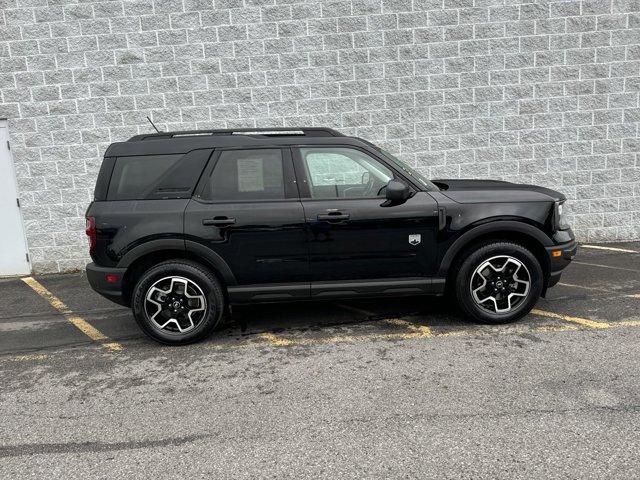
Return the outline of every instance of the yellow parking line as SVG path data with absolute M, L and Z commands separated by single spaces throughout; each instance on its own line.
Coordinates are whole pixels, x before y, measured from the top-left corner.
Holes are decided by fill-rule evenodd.
M 640 320 L 628 320 L 624 321 L 615 322 L 616 327 L 620 326 L 625 327 L 640 327 Z
M 426 334 L 423 332 L 415 331 L 413 332 L 383 333 L 376 333 L 357 335 L 337 335 L 326 338 L 314 339 L 305 339 L 305 344 L 308 345 L 334 343 L 353 343 L 367 341 L 379 341 L 386 340 L 390 341 L 397 340 L 412 340 L 425 338 L 434 336 L 430 333 Z M 443 333 L 442 336 L 449 336 L 449 333 Z
M 629 328 L 640 327 L 640 320 L 630 320 L 611 323 L 599 322 L 592 320 L 576 317 L 565 316 L 552 312 L 536 310 L 531 312 L 537 315 L 564 320 L 568 323 L 541 325 L 514 324 L 513 328 L 504 330 L 489 328 L 481 330 L 463 328 L 465 329 L 438 332 L 430 330 L 390 333 L 339 334 L 316 338 L 290 336 L 286 338 L 282 336 L 269 333 L 261 333 L 256 336 L 275 347 L 288 346 L 317 346 L 344 343 L 354 344 L 363 342 L 386 341 L 404 341 L 426 339 L 435 340 L 449 338 L 474 338 L 501 335 L 510 335 L 526 333 L 550 333 L 576 331 L 582 326 L 586 326 L 590 328 Z M 240 343 L 211 344 L 204 347 L 208 349 L 221 350 L 232 350 L 259 346 L 263 343 L 249 341 Z M 400 326 L 407 327 L 400 319 L 387 319 L 393 324 Z M 417 326 L 410 322 L 406 322 L 412 326 Z
M 270 332 L 263 332 L 257 336 L 274 346 L 303 346 L 320 345 L 336 343 L 354 343 L 366 341 L 393 340 L 410 340 L 428 338 L 465 337 L 514 333 L 510 330 L 505 332 L 499 331 L 486 332 L 466 329 L 443 332 L 435 332 L 428 326 L 397 318 L 389 318 L 381 320 L 387 324 L 411 330 L 408 332 L 334 335 L 322 338 L 286 338 Z M 530 312 L 535 315 L 562 320 L 569 323 L 595 329 L 604 329 L 620 327 L 640 327 L 640 321 L 626 321 L 610 323 L 556 313 L 543 310 L 535 309 Z M 530 332 L 537 333 L 575 331 L 578 327 L 572 325 L 565 324 L 561 325 L 545 325 L 531 327 Z M 344 305 L 337 305 L 343 308 L 371 316 L 375 314 L 357 308 Z
M 419 324 L 396 318 L 391 319 L 384 319 L 385 323 L 392 325 L 406 328 L 424 337 L 432 337 L 433 333 L 431 329 L 427 326 Z
M 5 357 L 0 357 L 0 361 L 22 362 L 23 361 L 35 361 L 49 359 L 49 355 L 43 354 L 24 354 L 22 355 L 13 355 Z
M 284 339 L 280 336 L 281 344 L 271 343 L 275 346 L 307 346 L 322 345 L 342 343 L 357 343 L 369 341 L 384 341 L 413 340 L 431 337 L 432 335 L 419 332 L 400 332 L 396 333 L 383 333 L 361 334 L 356 334 L 334 335 L 322 338 L 300 338 Z M 462 333 L 457 332 L 438 334 L 443 337 L 450 336 L 454 336 Z
M 351 334 L 341 335 L 335 335 L 323 338 L 288 338 L 269 332 L 263 332 L 258 335 L 261 339 L 273 346 L 279 347 L 290 346 L 303 346 L 318 345 L 336 343 L 355 343 L 364 341 L 387 340 L 407 340 L 425 338 L 433 336 L 430 329 L 397 319 L 384 320 L 391 324 L 411 329 L 411 332 L 386 333 L 380 333 L 356 335 Z M 443 334 L 443 336 L 448 336 L 448 334 Z
M 537 333 L 546 333 L 570 331 L 574 331 L 578 329 L 578 327 L 574 325 L 563 324 L 561 325 L 544 325 L 532 328 L 532 332 Z
M 384 323 L 409 329 L 413 332 L 426 337 L 430 337 L 434 334 L 429 327 L 404 320 L 397 318 L 390 318 L 386 319 L 383 319 Z M 373 312 L 343 304 L 336 304 L 338 307 L 357 313 L 370 317 L 376 316 L 377 315 Z
M 124 348 L 119 343 L 110 341 L 110 338 L 105 335 L 86 321 L 82 317 L 75 315 L 67 305 L 54 295 L 33 277 L 25 277 L 21 280 L 47 301 L 67 319 L 71 323 L 82 332 L 94 341 L 98 342 L 104 347 L 111 351 L 120 351 Z
M 614 247 L 609 247 L 593 245 L 584 244 L 580 246 L 582 247 L 581 248 L 593 249 L 611 251 L 626 253 L 640 253 L 634 250 Z
M 306 346 L 321 345 L 341 343 L 356 343 L 368 341 L 379 341 L 386 340 L 390 341 L 395 340 L 406 340 L 416 338 L 415 334 L 399 333 L 389 333 L 385 334 L 371 334 L 355 335 L 351 334 L 347 335 L 337 335 L 324 338 L 305 338 L 293 341 L 294 345 L 302 345 Z
M 532 314 L 546 317 L 560 319 L 565 321 L 574 323 L 591 328 L 600 329 L 604 329 L 611 328 L 611 324 L 604 322 L 587 319 L 579 317 L 570 316 L 542 310 L 537 309 L 533 309 L 531 312 Z
M 397 341 L 418 340 L 427 338 L 432 339 L 463 337 L 473 337 L 492 336 L 498 334 L 512 334 L 518 331 L 501 331 L 465 329 L 441 332 L 434 332 L 428 327 L 396 319 L 389 319 L 384 321 L 402 327 L 413 327 L 417 330 L 409 332 L 331 335 L 326 337 L 315 338 L 301 337 L 291 337 L 287 338 L 267 332 L 259 333 L 258 337 L 275 347 L 288 346 L 316 346 L 343 343 L 357 343 L 377 341 Z M 546 325 L 534 327 L 526 331 L 534 333 L 551 333 L 577 330 L 577 326 L 564 324 L 562 325 Z M 212 345 L 205 347 L 218 350 L 245 348 L 260 345 L 250 342 L 236 344 Z
M 275 346 L 291 346 L 294 342 L 279 336 L 271 332 L 264 332 L 258 335 L 269 343 Z

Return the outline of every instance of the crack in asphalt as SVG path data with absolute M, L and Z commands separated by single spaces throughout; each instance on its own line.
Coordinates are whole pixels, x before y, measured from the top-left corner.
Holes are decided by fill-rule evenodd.
M 155 440 L 144 440 L 126 441 L 110 443 L 102 442 L 81 442 L 59 443 L 41 443 L 23 444 L 4 446 L 0 446 L 0 458 L 5 458 L 39 454 L 92 453 L 150 448 L 163 447 L 174 447 L 193 442 L 198 440 L 210 438 L 214 436 L 209 434 L 200 434 L 198 435 L 193 435 Z

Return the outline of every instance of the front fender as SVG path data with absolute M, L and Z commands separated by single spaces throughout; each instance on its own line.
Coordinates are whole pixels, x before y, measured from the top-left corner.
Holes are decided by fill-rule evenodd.
M 457 254 L 464 248 L 479 237 L 495 234 L 503 234 L 507 232 L 515 232 L 519 234 L 525 235 L 538 242 L 541 246 L 546 247 L 554 245 L 553 241 L 541 230 L 527 223 L 513 220 L 498 220 L 473 227 L 461 234 L 450 246 L 446 251 L 440 264 L 438 276 L 446 276 L 450 266 Z

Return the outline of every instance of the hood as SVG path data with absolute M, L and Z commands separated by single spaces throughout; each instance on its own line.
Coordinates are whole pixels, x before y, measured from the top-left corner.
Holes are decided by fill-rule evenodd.
M 507 202 L 538 202 L 563 201 L 567 199 L 562 193 L 543 187 L 532 185 L 511 183 L 505 181 L 465 179 L 438 179 L 431 181 L 441 189 L 441 193 L 458 203 L 484 203 Z

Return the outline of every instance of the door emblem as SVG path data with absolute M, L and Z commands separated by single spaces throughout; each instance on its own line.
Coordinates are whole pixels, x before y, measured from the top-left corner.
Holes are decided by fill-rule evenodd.
M 421 243 L 421 234 L 411 234 L 410 236 L 409 234 L 408 240 L 411 245 L 417 245 Z

